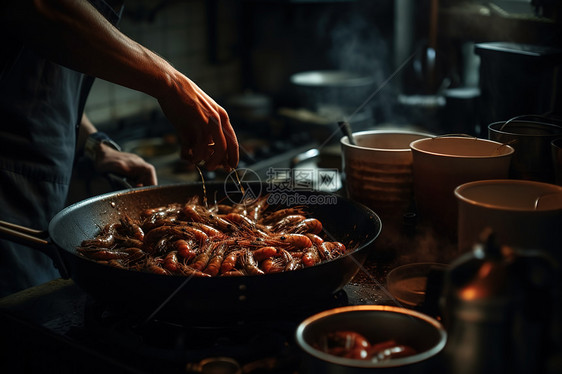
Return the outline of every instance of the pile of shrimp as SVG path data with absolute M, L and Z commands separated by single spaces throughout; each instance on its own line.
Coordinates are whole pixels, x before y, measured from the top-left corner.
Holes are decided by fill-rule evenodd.
M 122 214 L 118 222 L 105 225 L 94 238 L 84 240 L 77 249 L 80 254 L 99 263 L 124 269 L 170 275 L 211 277 L 216 276 L 244 276 L 289 271 L 312 266 L 341 256 L 348 250 L 342 242 L 324 240 L 323 224 L 317 219 L 309 216 L 301 206 L 274 210 L 268 206 L 266 195 L 249 204 L 241 203 L 232 205 L 216 204 L 209 206 L 202 204 L 199 197 L 194 197 L 185 204 L 171 204 L 142 211 L 137 219 Z

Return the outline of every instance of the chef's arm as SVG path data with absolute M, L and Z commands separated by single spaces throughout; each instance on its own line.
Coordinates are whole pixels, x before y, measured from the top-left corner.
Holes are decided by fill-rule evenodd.
M 93 124 L 89 119 L 85 113 L 82 116 L 80 124 L 78 133 L 77 146 L 77 154 L 83 154 L 84 152 L 85 144 L 88 136 L 98 131 Z
M 238 144 L 235 133 L 225 110 L 221 107 L 192 81 L 173 67 L 161 57 L 129 38 L 112 25 L 85 0 L 21 0 L 3 2 L 0 23 L 12 37 L 21 39 L 24 43 L 55 62 L 73 69 L 147 94 L 156 98 L 159 102 L 164 113 L 176 128 L 182 144 L 182 156 L 195 162 L 205 161 L 210 170 L 222 165 L 228 168 L 237 166 L 238 160 Z
M 138 155 L 126 152 L 121 152 L 118 146 L 102 140 L 102 138 L 95 136 L 100 134 L 87 116 L 83 114 L 78 134 L 77 149 L 80 154 L 84 154 L 91 160 L 95 170 L 100 174 L 110 173 L 125 177 L 134 186 L 145 186 L 157 184 L 157 175 L 154 166 L 148 163 Z

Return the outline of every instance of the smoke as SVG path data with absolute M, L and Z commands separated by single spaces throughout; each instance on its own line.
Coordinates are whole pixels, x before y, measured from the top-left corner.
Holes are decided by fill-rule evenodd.
M 371 83 L 362 90 L 357 89 L 347 101 L 352 102 L 355 108 L 362 106 L 367 110 L 377 109 L 378 117 L 386 119 L 392 116 L 390 103 L 396 95 L 396 91 L 391 82 L 384 82 L 392 73 L 389 67 L 391 63 L 391 57 L 389 49 L 389 40 L 382 35 L 373 16 L 377 10 L 372 7 L 356 6 L 345 12 L 333 12 L 326 14 L 317 22 L 317 29 L 320 36 L 330 40 L 327 54 L 330 64 L 336 69 L 362 75 L 371 78 Z M 371 99 L 370 97 L 375 91 L 379 91 Z
M 384 66 L 388 56 L 386 43 L 381 36 L 376 26 L 363 15 L 354 12 L 345 17 L 337 20 L 336 24 L 331 27 L 330 34 L 332 48 L 329 52 L 329 57 L 334 65 L 342 70 L 367 74 L 373 77 L 378 82 L 383 82 L 385 75 L 385 70 Z

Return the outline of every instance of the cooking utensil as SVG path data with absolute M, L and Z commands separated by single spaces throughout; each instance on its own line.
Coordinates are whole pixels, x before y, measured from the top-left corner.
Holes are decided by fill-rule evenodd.
M 542 116 L 518 116 L 507 121 L 495 122 L 488 126 L 488 138 L 495 141 L 511 145 L 515 150 L 510 167 L 510 178 L 515 179 L 523 179 L 551 183 L 555 181 L 554 168 L 551 155 L 551 142 L 555 139 L 562 136 L 562 127 L 550 122 L 549 118 Z
M 75 249 L 85 239 L 94 237 L 101 227 L 118 220 L 120 214 L 127 214 L 135 218 L 143 209 L 184 202 L 194 195 L 202 195 L 202 185 L 197 183 L 131 189 L 89 198 L 63 209 L 50 222 L 48 232 L 38 236 L 30 232 L 24 235 L 4 226 L 0 228 L 0 234 L 10 239 L 19 241 L 44 251 L 53 259 L 64 277 L 69 277 L 97 299 L 146 312 L 151 312 L 164 302 L 169 302 L 171 308 L 178 309 L 203 318 L 219 315 L 225 320 L 243 314 L 249 316 L 266 310 L 270 312 L 281 306 L 309 304 L 328 298 L 351 280 L 365 260 L 380 232 L 382 223 L 377 215 L 369 209 L 359 204 L 330 193 L 299 191 L 300 199 L 316 198 L 317 204 L 309 204 L 305 207 L 312 215 L 321 220 L 329 236 L 343 242 L 355 241 L 356 248 L 340 258 L 315 266 L 295 271 L 257 276 L 198 278 L 160 275 L 120 269 L 103 265 L 80 256 Z M 238 186 L 220 183 L 206 183 L 207 195 L 210 201 L 233 197 L 231 191 L 239 191 Z M 258 183 L 248 183 L 244 186 L 246 191 L 265 192 L 268 185 Z
M 423 373 L 438 372 L 435 358 L 441 351 L 446 344 L 447 334 L 445 330 L 438 321 L 424 314 L 409 309 L 379 305 L 362 305 L 336 308 L 319 313 L 304 320 L 298 327 L 296 333 L 296 341 L 305 354 L 303 368 L 306 373 L 363 373 L 367 372 L 388 373 Z M 417 353 L 409 356 L 376 362 L 366 360 L 346 358 L 327 353 L 318 348 L 317 344 L 328 334 L 337 331 L 352 331 L 360 334 L 373 343 L 393 340 L 400 344 L 407 345 L 415 349 Z
M 353 145 L 357 145 L 357 143 L 352 132 L 351 127 L 349 123 L 344 121 L 341 121 L 337 123 L 342 132 L 347 138 L 349 144 Z
M 375 79 L 373 76 L 361 74 L 353 72 L 338 70 L 320 70 L 301 72 L 292 75 L 290 79 L 303 106 L 317 112 L 324 107 L 330 107 L 335 106 L 343 108 L 351 107 L 355 108 L 366 99 L 374 89 L 375 85 Z
M 472 250 L 455 260 L 446 274 L 442 304 L 444 308 L 444 323 L 450 336 L 443 353 L 446 372 L 462 374 L 483 373 L 548 373 L 548 358 L 559 356 L 559 351 L 553 341 L 558 341 L 557 327 L 559 318 L 555 304 L 559 279 L 556 275 L 556 264 L 540 251 L 521 249 L 499 245 L 492 230 L 486 229 L 481 232 L 481 237 L 475 244 Z

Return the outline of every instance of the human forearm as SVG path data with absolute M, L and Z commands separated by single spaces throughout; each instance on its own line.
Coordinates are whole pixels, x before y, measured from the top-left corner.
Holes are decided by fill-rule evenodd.
M 16 1 L 4 6 L 2 19 L 5 31 L 46 57 L 60 64 L 81 72 L 146 93 L 157 98 L 162 97 L 170 87 L 175 85 L 175 80 L 184 78 L 162 58 L 126 36 L 113 26 L 85 0 L 42 0 L 40 1 Z
M 83 114 L 82 117 L 78 133 L 77 145 L 76 149 L 78 154 L 83 153 L 85 143 L 89 135 L 97 131 L 97 130 L 85 114 Z
M 237 167 L 239 156 L 236 135 L 225 110 L 221 107 L 192 81 L 156 54 L 129 38 L 114 27 L 85 0 L 24 0 L 1 3 L 0 26 L 9 37 L 19 38 L 23 43 L 52 61 L 89 75 L 94 76 L 151 95 L 157 99 L 165 115 L 177 129 L 182 145 L 182 157 L 197 163 L 204 161 L 209 169 L 214 169 L 222 165 L 227 168 Z

